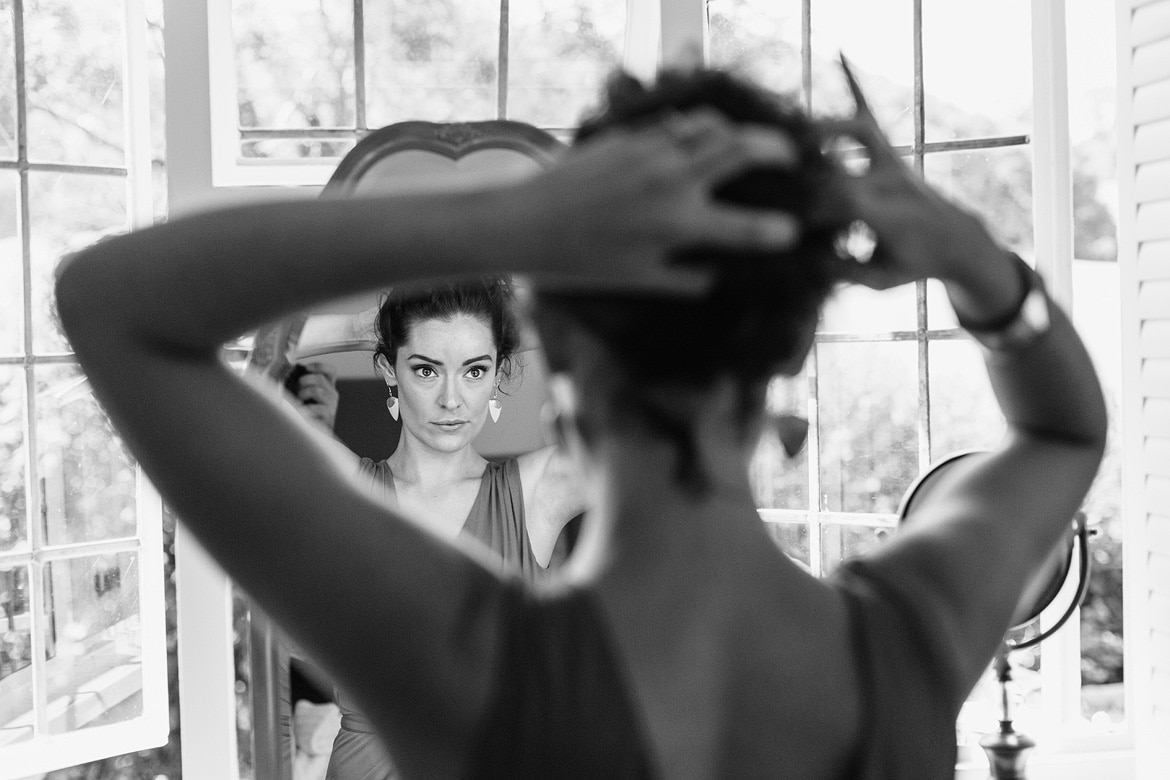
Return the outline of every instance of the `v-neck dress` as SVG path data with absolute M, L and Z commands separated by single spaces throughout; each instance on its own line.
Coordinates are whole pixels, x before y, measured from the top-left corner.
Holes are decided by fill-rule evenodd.
M 490 461 L 485 468 L 476 497 L 461 530 L 460 535 L 477 539 L 498 556 L 500 572 L 520 576 L 523 581 L 530 582 L 540 579 L 556 566 L 543 567 L 536 561 L 526 529 L 523 497 L 518 460 L 513 458 L 501 461 Z M 348 706 L 344 694 L 337 690 L 336 698 L 342 714 L 341 727 L 334 742 L 326 780 L 390 780 L 400 777 L 373 732 L 371 724 L 358 712 Z M 368 479 L 370 491 L 396 505 L 397 497 L 393 474 L 387 461 L 361 460 L 361 478 Z

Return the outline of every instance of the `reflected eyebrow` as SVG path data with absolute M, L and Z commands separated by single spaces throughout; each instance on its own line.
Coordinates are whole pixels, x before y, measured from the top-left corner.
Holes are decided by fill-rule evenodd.
M 418 353 L 415 353 L 408 356 L 407 360 L 418 359 L 437 365 L 443 365 L 442 361 L 437 360 Z M 492 358 L 491 354 L 487 354 L 472 358 L 463 362 L 463 367 L 471 364 L 484 361 L 490 362 Z

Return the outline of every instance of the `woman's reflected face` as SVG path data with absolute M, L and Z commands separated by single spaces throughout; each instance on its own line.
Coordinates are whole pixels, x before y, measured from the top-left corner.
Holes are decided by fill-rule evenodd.
M 394 367 L 404 434 L 431 448 L 446 452 L 456 451 L 470 443 L 482 429 L 488 413 L 488 402 L 497 386 L 496 348 L 489 322 L 476 316 L 461 314 L 449 319 L 425 319 L 410 324 L 407 340 L 399 348 Z

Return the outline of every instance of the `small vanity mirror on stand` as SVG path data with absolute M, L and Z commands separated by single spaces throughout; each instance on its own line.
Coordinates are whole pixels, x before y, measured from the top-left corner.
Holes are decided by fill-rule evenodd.
M 464 123 L 401 122 L 369 133 L 342 159 L 321 195 L 332 198 L 473 189 L 523 179 L 550 165 L 564 146 L 550 134 L 521 122 L 500 120 Z M 282 385 L 299 364 L 321 363 L 336 376 L 339 399 L 333 434 L 356 454 L 378 461 L 390 456 L 399 438 L 399 424 L 386 413 L 386 386 L 373 365 L 374 319 L 384 293 L 377 292 L 324 305 L 259 329 L 255 337 L 248 368 Z M 333 739 L 306 717 L 299 719 L 290 699 L 290 665 L 296 683 L 303 680 L 273 626 L 258 609 L 247 605 L 246 649 L 241 654 L 247 666 L 247 706 L 251 707 L 253 777 L 291 780 L 295 763 L 298 777 L 321 777 Z M 540 415 L 546 395 L 542 361 L 534 351 L 535 337 L 523 335 L 518 376 L 503 385 L 507 410 L 498 423 L 486 426 L 475 442 L 476 451 L 488 458 L 500 458 L 534 450 L 546 444 Z M 317 691 L 317 696 L 327 698 L 331 691 Z
M 1010 656 L 1012 652 L 1035 646 L 1054 634 L 1071 618 L 1085 597 L 1091 572 L 1088 545 L 1089 534 L 1083 513 L 1077 512 L 1070 521 L 1068 532 L 1026 584 L 994 663 L 1000 691 L 999 731 L 984 737 L 980 742 L 988 757 L 991 777 L 997 780 L 1024 780 L 1028 753 L 1036 744 L 1034 740 L 1015 730 L 1011 690 L 1012 676 Z M 913 507 L 932 491 L 975 462 L 981 451 L 970 451 L 955 454 L 936 462 L 910 486 L 899 509 L 899 522 L 907 522 Z

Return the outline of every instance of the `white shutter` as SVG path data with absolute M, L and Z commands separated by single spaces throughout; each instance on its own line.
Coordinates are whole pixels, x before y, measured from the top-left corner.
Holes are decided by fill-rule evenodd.
M 1170 754 L 1165 735 L 1170 732 L 1170 239 L 1170 0 L 1118 0 L 1119 101 L 1118 116 L 1123 328 L 1125 349 L 1124 426 L 1127 535 L 1127 681 L 1130 693 L 1130 714 L 1135 730 L 1139 778 L 1163 777 Z

